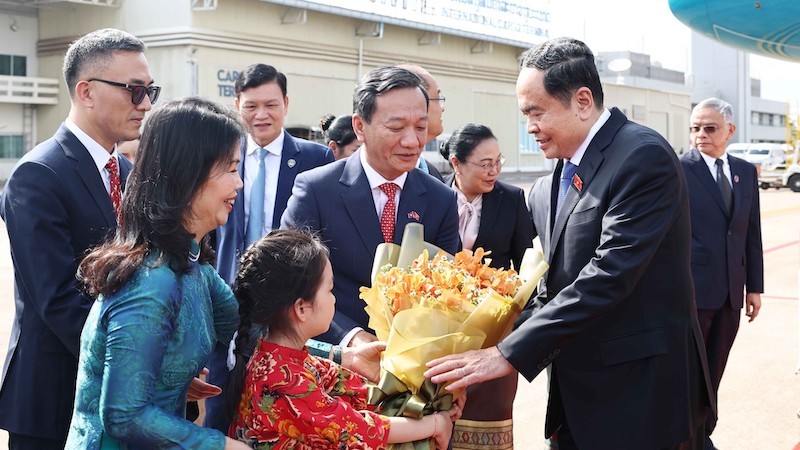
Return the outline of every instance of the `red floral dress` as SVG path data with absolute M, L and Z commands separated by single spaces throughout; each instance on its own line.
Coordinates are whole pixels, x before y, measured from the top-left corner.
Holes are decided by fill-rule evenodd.
M 236 418 L 231 425 L 229 435 L 257 449 L 349 449 L 378 450 L 385 449 L 390 426 L 388 418 L 370 410 L 375 408 L 367 404 L 367 389 L 364 378 L 328 360 L 311 356 L 306 349 L 298 350 L 259 340 L 256 350 L 247 367 L 242 397 Z

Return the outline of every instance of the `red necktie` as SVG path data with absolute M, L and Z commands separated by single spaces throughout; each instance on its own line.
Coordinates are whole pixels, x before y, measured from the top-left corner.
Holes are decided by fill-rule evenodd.
M 110 182 L 110 196 L 113 208 L 119 222 L 121 211 L 122 194 L 120 177 L 117 159 L 112 156 L 108 161 L 104 168 L 109 172 Z
M 382 191 L 388 196 L 388 200 L 384 207 L 381 215 L 380 224 L 381 230 L 384 238 L 384 242 L 388 243 L 392 243 L 394 234 L 396 207 L 395 196 L 398 186 L 393 183 L 385 183 L 379 186 Z

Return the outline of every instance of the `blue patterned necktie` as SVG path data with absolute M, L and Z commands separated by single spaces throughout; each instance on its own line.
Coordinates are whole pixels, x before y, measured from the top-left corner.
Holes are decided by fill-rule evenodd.
M 264 223 L 265 184 L 266 178 L 265 157 L 267 153 L 266 149 L 261 148 L 256 149 L 258 162 L 258 170 L 250 191 L 249 208 L 249 215 L 247 223 L 245 243 L 247 248 L 262 236 Z
M 556 218 L 559 213 L 562 206 L 570 185 L 573 177 L 577 170 L 577 166 L 566 160 L 564 166 L 562 169 L 556 209 Z

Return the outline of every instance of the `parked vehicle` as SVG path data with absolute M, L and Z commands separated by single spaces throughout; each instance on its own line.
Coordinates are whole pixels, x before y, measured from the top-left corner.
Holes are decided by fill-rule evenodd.
M 786 152 L 789 147 L 784 144 L 762 143 L 732 143 L 727 148 L 727 152 L 732 155 L 743 159 L 766 170 L 772 170 L 786 162 Z
M 800 141 L 795 146 L 793 153 L 792 164 L 787 167 L 782 178 L 782 184 L 789 187 L 794 192 L 800 192 Z

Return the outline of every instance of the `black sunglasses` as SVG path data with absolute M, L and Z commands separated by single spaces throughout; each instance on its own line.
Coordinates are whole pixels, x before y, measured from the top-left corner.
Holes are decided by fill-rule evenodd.
M 139 105 L 144 99 L 146 94 L 149 98 L 151 104 L 155 104 L 159 96 L 161 88 L 160 86 L 148 86 L 136 84 L 128 84 L 110 81 L 97 78 L 91 78 L 87 81 L 97 81 L 125 89 L 131 92 L 131 102 L 135 105 Z

